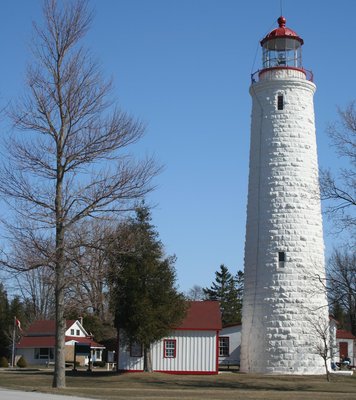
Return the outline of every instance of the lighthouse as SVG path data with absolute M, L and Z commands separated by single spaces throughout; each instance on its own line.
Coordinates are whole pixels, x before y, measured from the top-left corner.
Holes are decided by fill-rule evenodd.
M 262 68 L 252 76 L 250 91 L 252 105 L 248 195 L 244 267 L 245 275 L 242 321 L 241 370 L 245 372 L 287 374 L 325 374 L 324 362 L 318 351 L 323 342 L 315 332 L 315 325 L 328 323 L 328 312 L 326 294 L 323 283 L 325 277 L 324 248 L 319 188 L 313 97 L 316 89 L 311 72 L 303 68 L 302 51 L 303 39 L 294 31 L 288 28 L 284 17 L 279 17 L 277 27 L 261 40 L 262 54 Z

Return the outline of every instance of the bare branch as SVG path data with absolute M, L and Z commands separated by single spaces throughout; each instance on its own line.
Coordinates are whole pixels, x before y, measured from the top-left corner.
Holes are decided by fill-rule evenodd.
M 75 225 L 89 218 L 116 217 L 124 210 L 133 210 L 137 202 L 153 189 L 152 180 L 160 169 L 151 157 L 137 162 L 128 154 L 127 147 L 140 139 L 144 133 L 144 124 L 121 111 L 112 95 L 112 83 L 104 79 L 99 65 L 92 58 L 89 52 L 80 46 L 80 40 L 85 36 L 93 16 L 87 9 L 87 1 L 58 2 L 54 0 L 44 0 L 44 27 L 34 24 L 35 37 L 32 49 L 35 63 L 27 70 L 27 89 L 22 97 L 9 108 L 8 114 L 13 123 L 14 132 L 7 140 L 7 160 L 0 167 L 0 193 L 21 221 L 12 225 L 8 221 L 11 253 L 3 257 L 2 264 L 17 271 L 30 270 L 41 266 L 53 269 L 54 274 L 56 305 L 56 362 L 54 380 L 54 387 L 65 387 L 64 361 L 65 303 L 66 285 L 73 271 L 68 265 L 68 260 L 75 255 L 71 240 Z M 80 273 L 84 280 L 89 279 L 89 272 L 82 268 Z M 89 287 L 86 281 L 83 288 L 88 291 Z

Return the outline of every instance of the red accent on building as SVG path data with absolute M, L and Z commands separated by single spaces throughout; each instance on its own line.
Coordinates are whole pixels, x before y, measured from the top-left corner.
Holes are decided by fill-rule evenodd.
M 339 329 L 337 329 L 336 334 L 336 338 L 339 339 L 349 339 L 356 340 L 356 338 L 350 331 Z
M 215 369 L 216 373 L 218 373 L 219 367 L 219 330 L 217 330 L 216 335 L 216 364 Z
M 175 339 L 164 339 L 164 355 L 163 353 L 164 358 L 167 358 L 172 359 L 176 358 L 177 346 L 177 340 Z M 171 350 L 172 350 L 172 347 L 170 347 L 169 346 L 172 346 L 173 343 L 173 354 L 172 355 L 168 355 L 168 351 Z M 168 347 L 166 346 L 168 345 Z
M 215 301 L 193 301 L 189 303 L 186 315 L 182 323 L 178 327 L 172 328 L 175 330 L 218 330 L 222 329 L 220 306 L 219 302 Z
M 17 349 L 24 348 L 32 348 L 55 347 L 55 320 L 40 320 L 32 323 L 25 334 L 16 346 Z M 93 347 L 105 348 L 102 345 L 94 341 L 90 335 L 85 337 L 75 336 L 65 336 L 65 342 L 73 340 L 79 343 L 83 344 L 87 344 Z M 66 330 L 70 328 L 77 320 L 66 320 Z
M 218 371 L 175 371 L 159 370 L 155 370 L 155 372 L 163 373 L 167 374 L 176 375 L 217 375 L 218 373 Z M 119 369 L 118 372 L 123 373 L 141 373 L 145 371 L 143 370 L 129 370 Z
M 279 17 L 277 21 L 279 25 L 279 27 L 273 30 L 265 36 L 266 37 L 261 40 L 261 46 L 268 41 L 272 39 L 279 38 L 292 38 L 297 40 L 302 44 L 304 43 L 302 38 L 300 38 L 298 34 L 296 32 L 285 26 L 286 22 L 286 19 L 282 16 L 280 17 Z

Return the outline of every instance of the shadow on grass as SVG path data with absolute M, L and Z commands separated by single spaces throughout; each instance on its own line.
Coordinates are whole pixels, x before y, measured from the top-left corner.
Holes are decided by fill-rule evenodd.
M 214 389 L 231 390 L 264 391 L 291 392 L 315 392 L 328 393 L 331 397 L 333 392 L 346 393 L 356 393 L 356 379 L 353 377 L 338 377 L 329 384 L 324 377 L 300 376 L 275 376 L 257 375 L 237 373 L 230 373 L 206 376 L 188 375 L 172 375 L 160 373 L 117 373 L 116 371 L 98 370 L 89 371 L 81 370 L 76 371 L 66 370 L 66 376 L 68 377 L 67 386 L 69 390 L 72 387 L 97 387 L 109 389 L 112 388 L 137 388 L 164 389 L 168 390 L 173 389 L 185 390 L 183 389 L 204 390 Z M 41 386 L 46 382 L 48 383 L 50 378 L 53 374 L 53 370 L 42 370 L 38 371 L 30 370 L 13 371 L 12 376 L 17 378 L 22 374 L 29 377 L 29 383 L 33 384 L 36 383 Z
M 270 391 L 288 391 L 292 392 L 299 391 L 320 391 L 320 386 L 326 385 L 323 391 L 328 391 L 330 388 L 326 381 L 320 380 L 317 384 L 306 381 L 307 378 L 303 378 L 303 382 L 299 382 L 295 377 L 288 377 L 284 378 L 285 382 L 283 382 L 283 378 L 279 378 L 262 376 L 255 376 L 251 377 L 245 374 L 235 373 L 223 375 L 205 376 L 203 379 L 196 376 L 182 375 L 171 375 L 159 373 L 146 374 L 136 373 L 138 374 L 119 373 L 112 371 L 95 371 L 91 372 L 83 371 L 67 371 L 66 375 L 75 378 L 91 377 L 96 380 L 96 384 L 107 385 L 108 381 L 99 379 L 106 377 L 116 377 L 119 379 L 126 376 L 128 379 L 127 384 L 131 383 L 140 384 L 152 388 L 190 389 L 220 389 Z M 113 380 L 109 381 L 113 384 Z

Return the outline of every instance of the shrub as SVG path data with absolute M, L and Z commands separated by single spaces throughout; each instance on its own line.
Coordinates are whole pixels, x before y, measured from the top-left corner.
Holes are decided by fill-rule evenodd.
M 0 368 L 4 368 L 8 367 L 8 359 L 7 361 L 6 357 L 2 356 L 4 357 L 0 357 Z
M 93 364 L 94 367 L 105 367 L 106 364 L 105 361 L 94 361 Z
M 17 363 L 17 367 L 22 368 L 23 368 L 27 367 L 27 363 L 24 357 L 22 356 L 21 356 Z
M 66 361 L 65 364 L 66 367 L 74 367 L 74 362 L 70 361 Z M 75 367 L 78 368 L 76 367 L 80 367 L 80 362 L 78 361 L 75 362 Z

